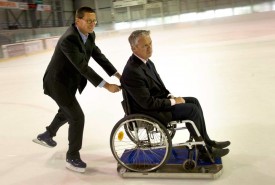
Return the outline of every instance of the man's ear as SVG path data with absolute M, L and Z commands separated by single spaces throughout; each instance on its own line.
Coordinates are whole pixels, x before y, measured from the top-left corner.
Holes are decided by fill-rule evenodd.
M 78 23 L 79 22 L 79 18 L 75 18 L 75 23 Z

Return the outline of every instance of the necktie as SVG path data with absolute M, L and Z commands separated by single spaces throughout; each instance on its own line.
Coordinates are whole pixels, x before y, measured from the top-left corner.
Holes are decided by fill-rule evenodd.
M 156 80 L 159 82 L 159 80 L 154 70 L 153 69 L 153 68 L 149 61 L 147 61 L 146 64 L 149 69 L 151 73 L 155 79 Z
M 150 64 L 148 60 L 146 63 L 146 64 L 149 69 L 153 74 L 154 72 L 151 65 Z

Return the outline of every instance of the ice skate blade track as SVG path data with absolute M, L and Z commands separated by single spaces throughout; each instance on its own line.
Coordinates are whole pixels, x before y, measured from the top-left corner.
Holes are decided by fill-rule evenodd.
M 73 171 L 81 173 L 84 173 L 86 168 L 79 168 L 75 167 L 69 163 L 67 161 L 66 163 L 66 168 Z
M 44 142 L 37 139 L 36 139 L 31 140 L 35 143 L 36 143 L 49 148 L 53 148 L 53 147 L 48 145 Z

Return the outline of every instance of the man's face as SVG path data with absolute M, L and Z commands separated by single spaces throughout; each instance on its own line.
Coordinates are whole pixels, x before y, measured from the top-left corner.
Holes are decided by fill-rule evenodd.
M 147 36 L 140 36 L 136 45 L 132 47 L 132 50 L 134 53 L 135 54 L 141 58 L 146 60 L 150 58 L 152 54 L 152 41 L 149 35 Z
M 94 13 L 85 13 L 83 18 L 77 18 L 76 20 L 76 24 L 80 31 L 85 35 L 89 34 L 87 33 L 92 33 L 94 29 L 97 22 L 96 21 L 96 14 Z

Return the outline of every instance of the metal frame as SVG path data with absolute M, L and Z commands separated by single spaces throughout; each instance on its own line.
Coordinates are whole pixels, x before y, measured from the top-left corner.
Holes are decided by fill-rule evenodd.
M 123 178 L 161 178 L 165 179 L 169 178 L 186 179 L 216 179 L 222 175 L 223 171 L 223 167 L 222 163 L 221 158 L 216 159 L 210 158 L 212 163 L 211 164 L 196 166 L 196 168 L 189 170 L 184 169 L 184 164 L 175 164 L 167 162 L 155 171 L 143 172 L 130 171 L 118 163 L 117 167 L 117 171 L 119 175 Z M 205 146 L 204 141 L 198 141 L 192 142 L 188 141 L 184 143 L 174 144 L 173 143 L 172 148 L 176 148 L 180 147 L 180 150 L 188 150 L 192 149 L 196 145 L 200 145 Z M 174 121 L 169 123 L 172 125 L 183 123 L 183 124 L 190 123 L 194 128 L 199 137 L 200 135 L 193 121 L 189 120 L 184 120 L 182 121 Z M 183 130 L 188 129 L 185 127 L 179 127 L 175 128 L 170 126 L 171 130 L 173 128 L 177 130 Z M 111 136 L 112 139 L 115 136 Z M 183 148 L 186 147 L 186 149 Z M 189 160 L 184 160 L 187 161 Z

